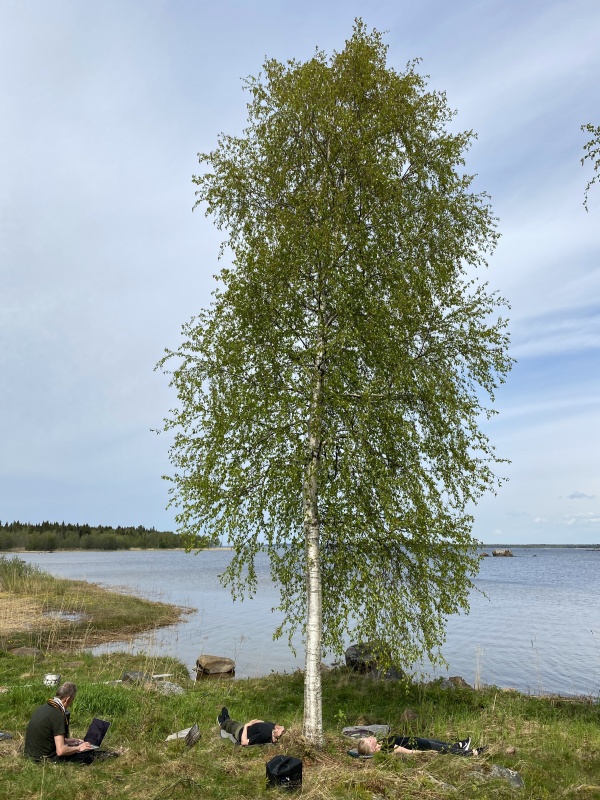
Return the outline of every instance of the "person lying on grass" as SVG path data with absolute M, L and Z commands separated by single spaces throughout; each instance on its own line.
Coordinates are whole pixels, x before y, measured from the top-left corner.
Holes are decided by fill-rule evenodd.
M 243 746 L 247 746 L 259 744 L 275 743 L 285 731 L 284 726 L 271 722 L 260 720 L 252 720 L 246 723 L 241 723 L 231 719 L 227 708 L 223 707 L 217 719 L 223 738 L 231 738 L 237 743 Z
M 379 742 L 375 736 L 364 737 L 358 740 L 357 747 L 358 755 L 367 756 L 379 751 L 390 752 L 397 754 L 407 754 L 417 751 L 427 751 L 432 750 L 440 752 L 466 756 L 476 756 L 488 749 L 485 745 L 471 750 L 471 737 L 452 743 L 444 742 L 432 739 L 410 736 L 391 735 Z

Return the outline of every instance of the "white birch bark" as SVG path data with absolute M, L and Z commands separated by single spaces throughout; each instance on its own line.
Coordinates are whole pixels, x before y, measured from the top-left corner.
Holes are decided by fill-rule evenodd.
M 306 576 L 307 610 L 304 691 L 304 711 L 303 734 L 309 741 L 318 746 L 323 743 L 322 710 L 321 653 L 322 649 L 322 593 L 320 563 L 320 528 L 318 506 L 318 471 L 321 441 L 322 372 L 322 357 L 317 365 L 315 382 L 313 392 L 311 417 L 309 421 L 309 458 L 304 480 L 304 528 L 306 547 Z

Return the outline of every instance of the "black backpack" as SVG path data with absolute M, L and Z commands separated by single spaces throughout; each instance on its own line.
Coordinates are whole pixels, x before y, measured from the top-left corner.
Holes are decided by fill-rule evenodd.
M 293 757 L 282 755 L 277 755 L 266 763 L 266 779 L 267 787 L 276 787 L 285 788 L 290 790 L 299 788 L 302 784 L 302 760 Z

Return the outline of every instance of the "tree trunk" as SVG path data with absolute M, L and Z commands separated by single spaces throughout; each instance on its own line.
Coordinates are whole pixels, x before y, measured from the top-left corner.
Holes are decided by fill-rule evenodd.
M 323 380 L 322 361 L 317 366 L 312 402 L 312 411 L 309 423 L 308 460 L 303 489 L 304 501 L 304 528 L 306 548 L 306 576 L 307 608 L 304 695 L 304 710 L 303 733 L 307 740 L 320 747 L 323 742 L 322 709 L 321 655 L 322 647 L 322 593 L 320 563 L 320 526 L 318 506 L 318 484 L 321 441 L 322 385 Z
M 323 740 L 322 721 L 322 697 L 321 674 L 322 606 L 319 542 L 319 525 L 317 511 L 316 495 L 314 491 L 316 484 L 315 476 L 309 473 L 307 480 L 307 496 L 305 502 L 306 567 L 307 609 L 304 696 L 304 720 L 303 733 L 308 740 L 317 745 L 321 745 Z

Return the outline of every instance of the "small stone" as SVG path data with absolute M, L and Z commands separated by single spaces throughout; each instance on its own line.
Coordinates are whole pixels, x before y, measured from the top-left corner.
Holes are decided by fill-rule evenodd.
M 402 721 L 407 722 L 414 722 L 418 720 L 418 715 L 413 709 L 408 708 L 403 711 L 400 717 Z
M 151 680 L 151 675 L 142 672 L 136 671 L 128 671 L 123 673 L 121 680 L 125 683 L 143 683 Z
M 514 770 L 496 765 L 494 765 L 488 769 L 472 770 L 469 774 L 478 782 L 485 782 L 498 779 L 508 781 L 513 788 L 523 788 L 524 782 L 519 773 Z
M 371 678 L 381 680 L 402 680 L 406 678 L 404 671 L 400 667 L 392 665 L 385 669 L 380 668 L 374 655 L 372 645 L 368 643 L 350 645 L 345 652 L 345 658 L 346 666 L 353 670 L 362 674 L 368 674 Z
M 517 771 L 504 767 L 493 765 L 490 772 L 490 777 L 506 780 L 515 788 L 521 788 L 525 785 L 523 780 Z
M 473 689 L 462 677 L 458 676 L 454 676 L 449 678 L 441 680 L 440 687 L 443 689 L 457 689 L 461 688 L 468 689 Z
M 168 681 L 161 681 L 154 684 L 157 692 L 163 695 L 181 695 L 185 694 L 185 690 L 180 686 L 176 684 L 172 683 Z
M 18 647 L 10 651 L 11 654 L 19 656 L 32 656 L 36 657 L 43 656 L 43 654 L 41 650 L 35 647 Z
M 444 782 L 438 779 L 432 775 L 426 772 L 425 774 L 426 778 L 430 781 L 437 787 L 443 791 L 448 792 L 456 792 L 457 788 L 450 784 Z
M 185 739 L 192 729 L 193 725 L 192 727 L 187 728 L 177 732 L 173 733 L 166 737 L 165 742 L 181 739 Z

